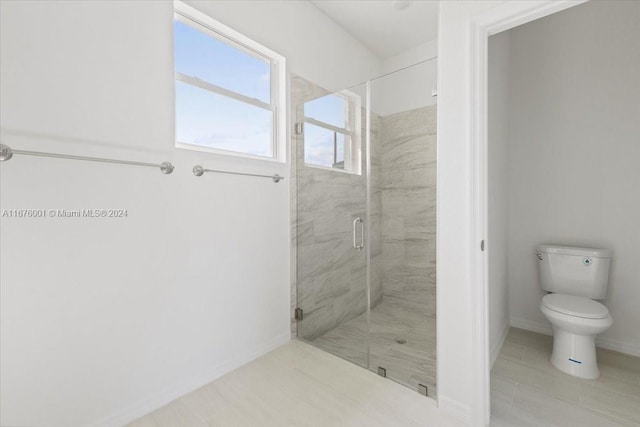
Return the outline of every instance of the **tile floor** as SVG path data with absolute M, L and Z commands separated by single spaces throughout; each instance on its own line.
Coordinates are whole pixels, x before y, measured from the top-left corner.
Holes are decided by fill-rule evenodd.
M 461 425 L 437 410 L 435 401 L 346 361 L 300 341 L 295 340 L 132 423 L 129 427 L 136 427 L 273 426 L 283 427 L 290 426 L 391 426 L 425 426 L 452 427 Z
M 369 365 L 376 373 L 379 366 L 386 369 L 387 377 L 417 391 L 419 384 L 427 385 L 429 397 L 436 398 L 436 318 L 425 315 L 423 306 L 402 299 L 385 296 L 382 302 L 371 310 L 370 354 Z M 364 367 L 367 367 L 366 314 L 363 314 L 333 329 L 310 343 L 324 350 Z M 395 340 L 399 338 L 405 339 L 406 343 L 400 344 Z
M 459 426 L 457 422 L 438 411 L 434 400 L 426 398 L 411 390 L 301 341 L 292 342 L 161 408 L 132 423 L 129 427 L 280 426 Z M 531 426 L 572 427 L 640 426 L 640 358 L 605 350 L 598 353 L 601 376 L 598 380 L 581 380 L 558 371 L 548 362 L 552 346 L 552 337 L 512 328 L 509 333 L 491 374 L 492 427 L 527 427 Z
M 611 351 L 598 349 L 598 360 L 601 376 L 596 380 L 582 380 L 563 373 L 552 366 L 549 360 L 552 348 L 552 337 L 518 329 L 511 328 L 491 373 L 492 426 L 498 427 L 559 426 L 591 426 L 595 427 L 616 426 L 640 426 L 640 358 L 634 357 Z

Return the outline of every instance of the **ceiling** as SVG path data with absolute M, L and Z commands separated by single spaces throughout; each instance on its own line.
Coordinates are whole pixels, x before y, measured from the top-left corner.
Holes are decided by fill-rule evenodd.
M 424 0 L 403 1 L 399 2 L 390 0 L 309 0 L 317 7 L 378 56 L 383 59 L 393 56 L 410 48 L 437 38 L 438 1 Z M 408 7 L 400 10 L 395 7 L 396 3 L 409 3 Z

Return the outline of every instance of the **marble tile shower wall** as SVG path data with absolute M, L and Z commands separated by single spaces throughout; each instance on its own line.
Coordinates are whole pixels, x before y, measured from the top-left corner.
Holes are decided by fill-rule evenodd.
M 402 300 L 404 306 L 414 308 L 427 315 L 435 317 L 436 313 L 436 132 L 436 105 L 381 117 L 382 143 L 381 163 L 382 181 L 382 249 L 383 297 Z
M 371 246 L 371 300 L 373 307 L 385 298 L 393 298 L 407 308 L 435 318 L 436 311 L 436 105 L 382 117 L 371 114 L 371 232 L 367 243 Z M 366 253 L 352 250 L 352 221 L 356 216 L 366 218 L 366 174 L 356 175 L 304 166 L 304 135 L 296 135 L 292 127 L 291 133 L 292 267 L 291 302 L 292 334 L 311 341 L 366 311 Z M 298 76 L 291 76 L 291 101 L 292 126 L 303 116 L 303 103 L 330 93 Z M 301 322 L 293 321 L 293 311 L 297 306 L 304 309 L 305 319 Z M 363 109 L 362 132 L 364 136 L 365 113 Z
M 363 149 L 363 173 L 359 175 L 304 166 L 304 135 L 296 135 L 292 128 L 291 150 L 292 168 L 292 254 L 293 258 L 292 312 L 296 305 L 304 310 L 304 321 L 292 323 L 292 332 L 305 339 L 312 340 L 366 311 L 366 251 L 354 251 L 352 245 L 352 222 L 357 217 L 366 218 L 366 183 L 365 162 L 366 154 Z M 373 116 L 371 142 L 372 183 L 371 218 L 371 234 L 367 243 L 371 248 L 372 257 L 371 276 L 371 297 L 372 305 L 381 300 L 382 292 L 381 239 L 381 206 L 382 196 L 381 175 L 376 169 L 380 167 L 379 118 Z M 298 76 L 291 76 L 292 115 L 294 124 L 303 116 L 303 103 L 330 93 Z M 363 109 L 362 135 L 365 135 L 365 113 Z

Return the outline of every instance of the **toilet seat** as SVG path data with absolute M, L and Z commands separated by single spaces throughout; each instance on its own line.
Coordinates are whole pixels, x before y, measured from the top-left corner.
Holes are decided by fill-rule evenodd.
M 562 294 L 546 294 L 542 300 L 542 304 L 550 310 L 572 316 L 591 319 L 603 319 L 609 316 L 608 309 L 602 304 L 588 298 Z

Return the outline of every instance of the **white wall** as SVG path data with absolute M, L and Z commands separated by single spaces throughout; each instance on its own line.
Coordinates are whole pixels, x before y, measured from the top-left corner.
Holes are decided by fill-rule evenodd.
M 470 423 L 478 424 L 478 417 L 484 418 L 484 409 L 475 392 L 480 388 L 474 380 L 478 373 L 474 370 L 478 344 L 473 342 L 473 332 L 476 325 L 472 310 L 480 301 L 473 302 L 474 288 L 478 284 L 476 278 L 472 277 L 471 254 L 472 233 L 471 229 L 470 162 L 469 140 L 471 133 L 469 117 L 470 112 L 469 101 L 471 97 L 469 82 L 471 59 L 469 55 L 470 43 L 470 19 L 475 15 L 503 3 L 499 1 L 461 2 L 445 2 L 440 3 L 438 47 L 438 165 L 437 180 L 438 184 L 437 217 L 438 230 L 437 255 L 438 393 L 439 407 Z
M 508 163 L 509 69 L 509 55 L 510 41 L 509 32 L 504 32 L 489 38 L 488 63 L 488 218 L 488 237 L 489 317 L 490 354 L 492 366 L 495 361 L 508 331 L 509 325 L 508 276 L 508 182 Z
M 511 57 L 509 183 L 510 216 L 509 239 L 509 299 L 513 325 L 543 332 L 551 332 L 550 326 L 539 311 L 539 302 L 544 294 L 539 285 L 536 268 L 535 244 L 546 243 L 609 248 L 613 250 L 609 289 L 605 302 L 614 320 L 613 326 L 598 338 L 599 345 L 640 356 L 640 263 L 636 260 L 640 243 L 640 165 L 640 48 L 640 2 L 589 2 L 579 6 L 511 30 Z
M 382 69 L 383 73 L 390 73 L 428 59 L 437 58 L 438 50 L 437 38 L 413 47 L 393 56 L 383 59 Z
M 310 2 L 306 0 L 271 0 L 267 1 L 239 0 L 205 1 L 187 0 L 188 3 L 248 36 L 259 41 L 287 58 L 290 71 L 330 91 L 338 91 L 380 75 L 382 68 L 382 61 L 362 44 Z
M 378 115 L 383 116 L 436 104 L 437 98 L 432 96 L 432 91 L 437 89 L 437 40 L 432 40 L 403 52 L 395 56 L 383 60 L 382 67 L 383 77 L 373 80 L 371 87 L 372 98 L 371 103 L 372 110 Z
M 168 2 L 65 2 L 1 2 L 0 100 L 2 142 L 17 148 L 158 162 L 171 160 L 177 168 L 171 176 L 149 168 L 20 156 L 0 165 L 1 209 L 39 208 L 52 209 L 97 208 L 128 209 L 128 217 L 119 219 L 1 219 L 0 420 L 1 425 L 45 425 L 50 426 L 121 425 L 289 340 L 289 174 L 287 165 L 252 161 L 228 161 L 218 156 L 173 149 L 172 3 Z M 378 72 L 375 58 L 306 2 L 271 2 L 267 7 L 257 3 L 207 4 L 213 16 L 287 56 L 293 71 L 329 86 L 361 81 Z M 194 164 L 284 175 L 288 179 L 278 184 L 256 178 L 213 174 L 197 178 L 190 173 Z

